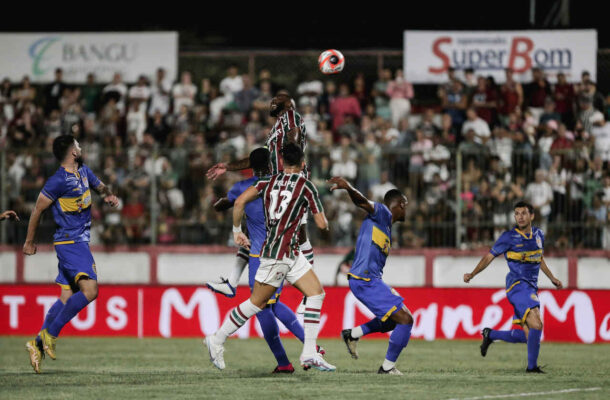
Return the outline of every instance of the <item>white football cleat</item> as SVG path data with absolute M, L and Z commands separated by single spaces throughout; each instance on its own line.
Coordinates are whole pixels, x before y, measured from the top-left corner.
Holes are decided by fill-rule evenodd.
M 233 298 L 236 293 L 236 289 L 231 285 L 227 279 L 221 278 L 221 282 L 210 282 L 206 283 L 207 287 L 216 293 L 221 294 L 229 298 Z
M 318 353 L 312 356 L 300 356 L 300 362 L 301 366 L 306 370 L 313 368 L 326 372 L 332 372 L 336 370 L 335 366 L 325 361 L 323 357 Z
M 204 345 L 207 347 L 210 359 L 214 366 L 221 370 L 225 370 L 225 365 L 223 353 L 224 353 L 224 345 L 215 343 L 214 338 L 215 340 L 215 335 L 207 336 L 203 341 Z
M 297 308 L 296 311 L 297 314 L 303 314 L 305 313 L 307 297 L 303 297 L 302 301 L 301 302 Z
M 399 375 L 403 375 L 403 373 L 397 369 L 398 368 L 393 367 L 389 370 L 386 370 L 381 366 L 378 371 L 378 374 L 382 374 Z

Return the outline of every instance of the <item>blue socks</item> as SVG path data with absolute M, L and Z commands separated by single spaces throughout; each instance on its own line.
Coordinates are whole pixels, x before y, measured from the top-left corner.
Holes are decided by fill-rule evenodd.
M 51 324 L 55 319 L 64 306 L 64 304 L 58 299 L 51 307 L 48 311 L 45 317 L 45 319 L 42 326 L 40 330 L 48 329 Z M 40 344 L 41 340 L 39 335 L 36 339 L 37 344 Z
M 393 362 L 396 361 L 402 349 L 406 347 L 409 341 L 413 324 L 403 325 L 398 323 L 390 336 L 388 348 L 386 355 L 386 360 Z
M 535 329 L 530 329 L 527 340 L 528 360 L 528 369 L 532 369 L 537 367 L 537 361 L 539 353 L 540 348 L 540 344 L 542 331 Z
M 519 329 L 514 329 L 509 331 L 502 331 L 492 330 L 489 335 L 490 339 L 495 340 L 500 340 L 511 343 L 526 343 L 527 341 L 526 336 L 524 331 Z
M 77 313 L 88 305 L 89 301 L 83 293 L 79 291 L 71 296 L 48 327 L 48 332 L 53 336 L 57 337 L 62 329 Z
M 396 326 L 395 322 L 389 319 L 383 322 L 379 318 L 375 318 L 360 326 L 363 332 L 363 336 L 370 333 L 379 332 L 385 333 L 394 330 Z
M 279 301 L 272 305 L 271 304 L 271 309 L 275 315 L 290 332 L 302 342 L 304 342 L 304 327 L 300 324 L 294 311 L 284 304 Z
M 275 318 L 275 316 L 271 308 L 265 307 L 263 310 L 256 314 L 258 320 L 260 324 L 265 339 L 280 367 L 288 366 L 290 362 L 287 357 L 286 353 L 279 336 L 279 327 Z

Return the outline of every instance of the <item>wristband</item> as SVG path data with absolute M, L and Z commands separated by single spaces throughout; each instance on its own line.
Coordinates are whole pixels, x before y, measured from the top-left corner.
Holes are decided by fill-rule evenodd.
M 242 231 L 241 226 L 235 227 L 234 225 L 233 228 L 233 233 L 241 233 Z

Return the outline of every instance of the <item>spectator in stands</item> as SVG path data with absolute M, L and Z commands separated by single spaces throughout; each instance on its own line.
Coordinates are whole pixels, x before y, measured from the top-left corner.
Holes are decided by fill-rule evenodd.
M 220 91 L 227 99 L 227 101 L 233 101 L 234 95 L 244 89 L 244 85 L 243 78 L 239 73 L 238 69 L 236 65 L 230 65 L 227 71 L 227 75 L 220 83 L 219 87 Z
M 485 143 L 490 138 L 491 134 L 490 130 L 489 125 L 485 120 L 479 117 L 477 113 L 475 108 L 471 107 L 466 112 L 467 119 L 462 126 L 462 135 L 464 135 L 467 131 L 472 130 L 475 132 L 475 141 L 481 144 Z
M 565 74 L 561 72 L 557 74 L 557 82 L 554 87 L 553 98 L 556 104 L 556 111 L 560 114 L 562 123 L 572 124 L 574 119 L 573 115 L 573 111 L 575 96 L 574 86 L 567 81 Z
M 449 88 L 440 90 L 439 94 L 441 98 L 441 105 L 443 109 L 443 112 L 447 113 L 451 116 L 453 125 L 457 131 L 461 131 L 461 128 L 464 121 L 464 113 L 467 107 L 468 101 L 467 94 L 461 82 L 457 78 L 450 81 Z
M 242 114 L 247 114 L 251 108 L 254 101 L 259 97 L 260 93 L 258 89 L 252 85 L 250 77 L 245 73 L 242 77 L 242 89 L 234 94 L 234 101 L 237 107 Z
M 418 124 L 417 129 L 421 130 L 427 138 L 431 138 L 436 135 L 440 132 L 440 128 L 436 124 L 434 120 L 435 114 L 433 109 L 428 108 L 424 111 L 422 121 Z M 402 119 L 407 120 L 406 117 Z
M 308 79 L 298 84 L 296 92 L 299 97 L 297 103 L 300 108 L 307 104 L 312 106 L 314 109 L 318 109 L 318 99 L 323 93 L 323 82 L 315 78 L 313 74 L 309 74 Z
M 163 116 L 168 115 L 170 108 L 170 103 L 171 81 L 167 78 L 165 69 L 161 67 L 157 69 L 155 78 L 151 85 L 150 92 L 150 106 L 148 112 L 149 117 L 154 117 L 157 111 Z
M 49 115 L 52 110 L 59 110 L 59 100 L 63 93 L 66 85 L 63 81 L 63 72 L 61 68 L 56 68 L 54 75 L 54 81 L 45 87 L 44 91 L 45 99 L 45 115 Z
M 95 113 L 98 111 L 100 104 L 99 105 L 100 99 L 101 91 L 95 80 L 95 75 L 92 73 L 88 73 L 86 79 L 86 84 L 82 89 L 80 93 L 81 104 L 85 113 L 86 113 L 91 117 L 95 117 Z
M 192 83 L 192 79 L 191 74 L 189 71 L 182 72 L 180 82 L 175 84 L 172 89 L 173 107 L 173 111 L 175 115 L 179 114 L 181 111 L 181 107 L 184 106 L 189 110 L 194 106 L 194 102 L 197 91 L 197 87 Z
M 148 85 L 148 82 L 145 76 L 141 75 L 138 79 L 137 83 L 130 88 L 128 92 L 129 101 L 130 105 L 130 109 L 134 110 L 140 113 L 145 120 L 147 104 L 151 96 L 151 91 Z M 131 106 L 135 106 L 132 108 Z
M 508 116 L 513 113 L 522 106 L 524 97 L 523 93 L 523 89 L 520 83 L 514 80 L 512 68 L 505 68 L 505 83 L 501 86 L 500 93 L 499 108 L 498 110 L 501 121 L 504 125 L 508 125 Z
M 497 105 L 497 98 L 498 96 L 495 87 L 491 87 L 486 78 L 480 75 L 477 79 L 477 86 L 473 89 L 470 102 L 471 107 L 474 108 L 479 118 L 483 120 L 489 125 L 494 123 Z
M 410 147 L 409 180 L 411 189 L 416 195 L 420 195 L 419 189 L 422 185 L 422 181 L 425 163 L 425 162 L 429 157 L 429 153 L 433 147 L 433 143 L 430 139 L 426 138 L 421 130 L 415 130 L 415 141 L 412 142 Z
M 553 200 L 553 191 L 550 184 L 546 180 L 546 170 L 538 169 L 535 174 L 535 181 L 528 184 L 525 193 L 525 197 L 535 209 L 535 215 L 537 222 L 543 231 L 546 231 L 546 227 L 550 213 L 551 215 L 551 204 Z
M 509 132 L 505 128 L 501 127 L 496 127 L 493 132 L 492 138 L 486 144 L 491 154 L 498 157 L 499 159 L 505 167 L 510 167 L 512 163 L 513 140 Z
M 333 130 L 336 131 L 343 125 L 346 115 L 351 115 L 360 118 L 361 114 L 361 108 L 356 98 L 350 94 L 350 90 L 347 84 L 344 83 L 339 86 L 339 95 L 335 98 L 331 100 L 329 112 L 332 117 L 332 122 Z
M 525 89 L 528 109 L 532 115 L 536 124 L 538 124 L 539 119 L 543 111 L 546 98 L 552 95 L 551 86 L 545 76 L 544 71 L 540 68 L 536 67 L 532 69 L 532 82 L 527 85 Z
M 112 82 L 104 87 L 103 92 L 105 103 L 112 98 L 116 104 L 116 108 L 121 115 L 123 115 L 125 111 L 125 100 L 127 93 L 127 87 L 122 81 L 122 77 L 118 72 L 114 74 Z
M 390 107 L 392 118 L 392 122 L 393 126 L 397 126 L 399 120 L 407 116 L 411 109 L 410 99 L 414 97 L 413 85 L 409 82 L 405 80 L 402 69 L 398 69 L 395 73 L 395 79 L 389 83 L 386 92 L 390 99 Z
M 556 105 L 554 101 L 550 96 L 545 100 L 543 113 L 541 115 L 539 121 L 539 127 L 544 128 L 547 124 L 548 121 L 554 121 L 557 123 L 561 122 L 561 117 L 560 113 L 556 111 Z
M 383 170 L 380 175 L 380 182 L 372 186 L 370 190 L 371 194 L 371 199 L 374 201 L 379 202 L 383 201 L 385 194 L 390 190 L 398 188 L 394 184 L 389 181 L 389 174 L 387 170 Z
M 380 71 L 378 80 L 374 83 L 373 88 L 371 92 L 371 97 L 373 98 L 376 114 L 378 116 L 386 120 L 391 120 L 390 98 L 387 94 L 387 89 L 392 76 L 391 69 L 385 68 Z
M 22 79 L 22 83 L 21 87 L 13 91 L 13 102 L 15 102 L 16 108 L 18 111 L 28 106 L 33 102 L 36 97 L 36 90 L 33 86 L 32 88 L 29 77 L 27 75 Z

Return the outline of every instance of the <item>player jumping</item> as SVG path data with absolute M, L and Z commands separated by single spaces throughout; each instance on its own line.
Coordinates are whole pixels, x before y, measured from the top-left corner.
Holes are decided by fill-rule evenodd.
M 495 257 L 504 254 L 510 271 L 506 278 L 506 290 L 507 298 L 514 308 L 515 316 L 513 323 L 522 325 L 523 330 L 500 331 L 484 328 L 482 332 L 483 340 L 481 347 L 481 355 L 485 356 L 490 345 L 495 339 L 513 343 L 527 343 L 528 359 L 527 373 L 543 373 L 537 363 L 543 326 L 540 315 L 540 304 L 537 294 L 538 288 L 537 283 L 540 268 L 556 287 L 560 289 L 564 286 L 550 271 L 543 257 L 544 235 L 543 231 L 531 225 L 534 218 L 534 206 L 522 201 L 515 204 L 514 209 L 514 215 L 516 226 L 511 230 L 504 232 L 493 246 L 488 254 L 483 257 L 473 271 L 464 275 L 464 282 L 468 283 L 491 263 Z
M 280 90 L 272 100 L 270 108 L 270 116 L 278 119 L 267 137 L 266 146 L 270 151 L 271 171 L 272 176 L 285 170 L 279 153 L 285 143 L 295 143 L 301 147 L 302 151 L 306 152 L 307 140 L 306 127 L 299 113 L 295 111 L 293 101 L 288 91 Z M 218 292 L 232 298 L 235 294 L 235 287 L 248 261 L 248 253 L 240 248 L 237 254 L 235 267 L 227 280 L 223 279 L 220 283 L 208 283 L 208 286 Z M 208 179 L 214 180 L 226 172 L 246 169 L 252 167 L 248 157 L 228 164 L 220 163 L 215 165 L 208 170 L 207 175 Z M 302 220 L 299 235 L 300 250 L 308 261 L 313 265 L 314 259 L 313 249 L 307 235 L 306 225 L 307 221 L 307 213 L 305 213 Z M 309 177 L 306 164 L 302 172 L 305 178 Z M 296 312 L 302 313 L 306 299 Z
M 76 314 L 96 298 L 98 293 L 96 266 L 89 247 L 91 219 L 91 189 L 103 196 L 105 203 L 114 207 L 118 206 L 118 199 L 93 173 L 83 162 L 79 144 L 71 135 L 64 135 L 56 138 L 53 143 L 53 153 L 61 165 L 55 174 L 48 179 L 37 200 L 35 208 L 30 217 L 26 239 L 23 249 L 24 254 L 33 256 L 36 252 L 35 237 L 41 214 L 51 206 L 57 228 L 54 238 L 54 246 L 59 261 L 58 266 L 59 272 L 55 281 L 61 288 L 60 298 L 53 304 L 47 313 L 39 335 L 26 343 L 26 348 L 30 355 L 30 362 L 36 373 L 40 373 L 43 351 L 52 359 L 56 359 L 56 340 L 61 330 Z
M 257 315 L 264 337 L 279 364 L 272 373 L 294 373 L 294 368 L 288 359 L 279 336 L 279 329 L 276 317 L 300 340 L 304 342 L 304 331 L 295 314 L 289 307 L 280 302 L 280 294 L 283 286 L 280 286 L 273 297 L 268 301 L 266 307 Z M 249 271 L 248 275 L 250 290 L 254 287 L 255 276 L 260 263 L 260 252 L 266 236 L 265 215 L 262 198 L 258 198 L 245 206 L 245 211 L 249 238 L 251 242 L 250 250 L 240 247 L 240 254 L 245 251 L 249 256 Z M 213 205 L 216 211 L 223 211 L 233 207 L 234 202 L 245 190 L 253 185 L 260 179 L 269 176 L 269 151 L 264 148 L 258 148 L 250 153 L 249 160 L 255 175 L 251 178 L 238 182 L 231 188 L 226 197 L 221 199 Z M 324 350 L 318 346 L 318 351 L 324 355 Z M 207 284 L 214 291 L 213 285 Z
M 300 362 L 305 369 L 314 368 L 323 371 L 335 371 L 335 367 L 324 360 L 316 350 L 316 345 L 322 306 L 325 295 L 323 288 L 308 262 L 300 251 L 297 238 L 300 221 L 310 207 L 316 224 L 322 230 L 328 229 L 328 224 L 315 186 L 300 174 L 304 165 L 302 150 L 296 144 L 290 143 L 284 146 L 282 151 L 284 171 L 266 178 L 259 179 L 255 184 L 244 191 L 235 201 L 233 215 L 233 227 L 235 243 L 250 249 L 250 242 L 241 230 L 241 223 L 246 205 L 262 196 L 267 228 L 266 238 L 262 247 L 259 266 L 250 298 L 232 310 L 219 329 L 214 335 L 206 337 L 204 342 L 208 348 L 210 359 L 215 366 L 221 370 L 225 368 L 223 353 L 226 339 L 244 325 L 249 318 L 261 312 L 285 279 L 302 292 L 308 299 L 304 317 L 304 344 Z
M 342 331 L 342 336 L 347 346 L 348 351 L 353 358 L 358 359 L 357 342 L 360 337 L 375 332 L 386 332 L 393 331 L 390 337 L 386 357 L 378 371 L 379 374 L 403 375 L 395 366 L 396 360 L 409 341 L 413 324 L 412 314 L 403 303 L 403 298 L 382 280 L 382 275 L 391 244 L 391 227 L 394 222 L 405 221 L 407 199 L 398 189 L 392 189 L 385 194 L 383 204 L 370 201 L 341 177 L 333 177 L 328 182 L 334 185 L 330 190 L 345 189 L 355 205 L 365 210 L 368 214 L 362 223 L 356 245 L 355 257 L 348 276 L 350 291 L 377 317 L 363 325 Z

